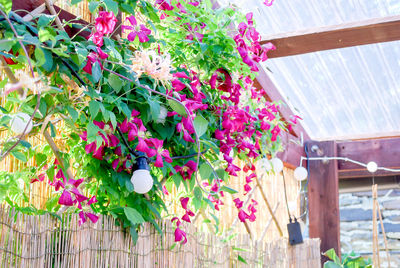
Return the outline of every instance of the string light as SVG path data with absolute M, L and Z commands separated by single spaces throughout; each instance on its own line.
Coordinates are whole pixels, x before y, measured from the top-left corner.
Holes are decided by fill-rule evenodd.
M 270 161 L 272 165 L 275 175 L 276 174 L 280 173 L 283 169 L 284 166 L 282 161 L 278 158 L 272 158 Z
M 14 115 L 11 121 L 11 129 L 14 133 L 19 134 L 23 134 L 23 133 L 27 134 L 31 131 L 33 127 L 33 123 L 32 120 L 29 119 L 32 117 L 25 113 L 18 113 Z
M 137 158 L 136 157 L 136 162 L 134 166 L 134 170 L 135 169 L 131 178 L 131 181 L 133 185 L 135 193 L 144 194 L 151 190 L 152 187 L 154 182 L 149 170 L 150 170 L 147 157 L 142 153 L 141 152 Z
M 368 171 L 372 173 L 377 171 L 379 170 L 391 172 L 396 172 L 394 173 L 400 172 L 400 169 L 394 169 L 383 167 L 378 167 L 376 163 L 372 161 L 367 164 L 361 162 L 345 157 L 304 157 L 302 156 L 300 160 L 300 167 L 303 160 L 317 160 L 324 161 L 335 160 L 339 160 L 353 163 L 364 167 L 367 168 Z M 369 164 L 369 168 L 368 170 L 368 166 Z

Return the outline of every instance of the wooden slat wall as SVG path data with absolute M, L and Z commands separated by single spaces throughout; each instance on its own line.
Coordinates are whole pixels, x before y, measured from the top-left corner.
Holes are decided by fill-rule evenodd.
M 101 217 L 97 223 L 78 226 L 78 215 L 63 214 L 63 223 L 48 215 L 40 216 L 29 216 L 16 214 L 3 206 L 0 210 L 0 267 L 55 267 L 59 268 L 80 267 L 227 267 L 264 267 L 287 268 L 313 268 L 318 267 L 320 262 L 319 243 L 318 239 L 307 240 L 302 244 L 291 247 L 284 238 L 271 243 L 254 243 L 245 235 L 240 235 L 236 238 L 225 243 L 218 237 L 212 234 L 199 233 L 195 226 L 184 226 L 188 236 L 188 244 L 181 246 L 170 247 L 174 244 L 174 227 L 168 222 L 163 223 L 163 236 L 157 233 L 149 224 L 145 224 L 139 234 L 139 238 L 135 246 L 132 242 L 130 236 L 117 227 L 111 217 Z M 238 261 L 238 254 L 245 260 L 247 264 Z M 243 250 L 234 250 L 238 248 Z

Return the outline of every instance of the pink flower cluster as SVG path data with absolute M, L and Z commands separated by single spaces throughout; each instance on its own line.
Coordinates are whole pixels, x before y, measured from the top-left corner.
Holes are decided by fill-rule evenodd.
M 262 45 L 259 44 L 261 38 L 254 26 L 253 17 L 252 13 L 246 14 L 247 23 L 242 22 L 238 25 L 238 29 L 239 33 L 233 37 L 236 43 L 238 52 L 242 58 L 243 62 L 249 66 L 252 71 L 258 72 L 259 70 L 257 66 L 257 63 L 265 61 L 268 59 L 267 54 L 268 51 L 277 49 L 272 43 L 269 43 Z
M 80 211 L 79 214 L 80 218 L 79 223 L 80 225 L 87 221 L 87 218 L 94 223 L 96 223 L 99 217 L 88 210 L 90 210 L 90 205 L 97 202 L 95 195 L 90 198 L 81 193 L 79 187 L 84 180 L 83 178 L 75 180 L 71 178 L 67 180 L 56 158 L 54 163 L 54 170 L 57 171 L 52 181 L 49 179 L 48 184 L 54 187 L 56 192 L 62 189 L 62 193 L 58 200 L 58 204 L 70 207 L 77 205 L 77 207 Z M 38 181 L 44 181 L 45 177 L 45 173 L 41 173 L 37 178 L 32 180 L 31 183 Z M 44 169 L 47 169 L 47 165 L 45 165 Z
M 199 78 L 195 72 L 191 72 L 192 77 L 191 78 L 184 72 L 178 72 L 173 74 L 174 79 L 171 81 L 172 85 L 172 90 L 167 91 L 167 95 L 176 97 L 187 109 L 192 119 L 195 117 L 195 112 L 199 110 L 206 110 L 209 106 L 202 101 L 207 97 L 200 91 L 201 84 Z M 181 122 L 177 124 L 176 128 L 179 133 L 183 133 L 183 139 L 188 142 L 194 142 L 192 136 L 195 132 L 194 126 L 188 116 L 182 116 L 175 112 L 168 112 L 168 116 L 172 116 L 176 115 L 181 117 Z M 193 95 L 193 97 L 189 97 L 188 95 L 179 93 L 188 87 L 184 82 L 188 83 L 190 87 L 190 91 Z
M 224 205 L 224 204 L 220 198 L 215 193 L 214 195 L 210 194 L 207 197 L 210 202 L 214 204 L 214 209 L 218 211 L 220 206 Z M 220 191 L 219 185 L 217 182 L 213 182 L 215 183 L 211 186 L 211 192 L 216 193 L 217 193 L 222 197 L 224 197 L 224 195 L 223 191 Z M 210 186 L 208 182 L 203 182 L 203 185 L 206 186 Z M 224 181 L 220 179 L 219 178 L 219 183 L 221 183 Z
M 100 61 L 108 58 L 108 54 L 104 53 L 99 46 L 98 48 L 97 46 L 97 52 L 90 52 L 88 56 L 87 55 L 87 60 L 86 64 L 83 68 L 83 72 L 84 71 L 89 74 L 92 74 L 92 67 L 95 62 L 98 62 L 100 66 L 101 69 L 103 69 L 102 62 Z
M 149 158 L 156 157 L 154 164 L 155 167 L 163 167 L 165 161 L 171 164 L 172 160 L 168 150 L 163 148 L 163 140 L 152 138 L 150 133 L 148 132 L 141 119 L 139 118 L 140 112 L 133 110 L 131 114 L 131 120 L 125 119 L 122 123 L 118 123 L 119 128 L 123 134 L 127 134 L 129 142 L 133 142 L 137 143 L 135 150 L 145 153 Z M 105 149 L 108 148 L 112 150 L 111 158 L 114 158 L 111 165 L 118 172 L 127 171 L 129 174 L 131 171 L 127 164 L 128 160 L 132 160 L 130 155 L 124 156 L 120 144 L 119 138 L 115 135 L 115 131 L 111 123 L 107 123 L 94 121 L 92 122 L 107 134 L 105 135 L 99 131 L 98 135 L 102 137 L 102 143 L 98 147 L 96 141 L 90 143 L 85 146 L 85 150 L 87 154 L 93 153 L 93 157 L 100 160 L 103 160 L 105 155 Z M 87 133 L 85 130 L 80 136 L 82 140 L 87 141 Z
M 181 229 L 180 228 L 181 222 L 179 218 L 175 217 L 171 219 L 171 223 L 176 221 L 176 228 L 174 233 L 175 237 L 175 242 L 180 242 L 184 245 L 187 241 L 186 233 Z M 196 215 L 189 209 L 188 208 L 189 197 L 181 197 L 180 200 L 181 205 L 185 212 L 185 214 L 180 218 L 184 221 L 191 223 L 190 217 L 192 217 Z
M 244 211 L 244 209 L 242 209 L 243 205 L 243 201 L 239 201 L 241 200 L 238 198 L 237 198 L 233 200 L 237 209 L 239 209 L 238 217 L 241 222 L 245 222 L 247 220 L 251 221 L 249 222 L 253 222 L 257 219 L 256 218 L 255 214 L 257 211 L 258 210 L 254 207 L 259 204 L 253 199 L 251 199 L 251 204 L 249 204 L 248 209 L 249 214 Z
M 95 20 L 95 26 L 96 32 L 94 32 L 89 36 L 89 40 L 91 37 L 94 44 L 95 44 L 99 47 L 103 46 L 103 36 L 112 33 L 114 29 L 117 22 L 117 20 L 113 13 L 114 12 L 100 11 L 98 16 Z
M 259 149 L 253 141 L 253 135 L 261 136 L 260 132 L 256 132 L 254 122 L 258 119 L 249 114 L 249 107 L 241 108 L 237 106 L 229 106 L 222 115 L 222 124 L 223 130 L 215 130 L 215 138 L 220 141 L 220 150 L 223 154 L 223 156 L 228 165 L 225 170 L 232 176 L 237 176 L 237 172 L 241 170 L 239 167 L 233 164 L 233 159 L 230 155 L 234 147 L 239 152 L 237 153 L 245 152 L 249 157 L 254 159 L 259 155 L 257 151 Z

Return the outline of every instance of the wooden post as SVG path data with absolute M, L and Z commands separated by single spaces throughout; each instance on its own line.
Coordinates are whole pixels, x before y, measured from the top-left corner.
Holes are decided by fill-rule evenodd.
M 337 160 L 321 161 L 314 161 L 309 161 L 309 187 L 308 191 L 309 199 L 309 232 L 310 238 L 321 238 L 321 252 L 324 252 L 333 247 L 340 257 L 340 223 L 338 185 L 339 181 L 338 176 L 338 165 Z M 307 146 L 310 157 L 335 157 L 337 154 L 337 147 L 335 141 L 318 142 L 312 141 L 308 141 Z M 321 259 L 322 263 L 326 261 L 326 256 Z

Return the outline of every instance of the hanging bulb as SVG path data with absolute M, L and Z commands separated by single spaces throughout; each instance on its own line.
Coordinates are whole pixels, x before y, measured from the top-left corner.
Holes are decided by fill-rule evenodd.
M 378 167 L 376 162 L 372 161 L 368 163 L 367 166 L 367 170 L 371 173 L 373 173 L 377 171 Z
M 307 179 L 308 175 L 307 169 L 306 169 L 303 167 L 297 167 L 294 172 L 294 178 L 299 181 L 303 181 L 303 180 Z
M 269 161 L 272 163 L 273 169 L 276 174 L 280 173 L 283 169 L 284 165 L 283 167 L 283 162 L 278 158 L 273 158 Z
M 144 155 L 145 154 L 140 154 L 140 156 L 136 159 L 136 163 L 134 167 L 136 169 L 133 173 L 131 179 L 134 189 L 135 192 L 140 194 L 144 194 L 151 190 L 153 186 L 153 179 L 150 173 L 148 164 L 147 159 Z
M 258 164 L 258 168 L 264 172 L 264 171 L 269 172 L 272 168 L 270 160 L 267 159 L 267 158 L 263 158 L 259 160 L 257 164 Z
M 30 119 L 30 117 L 32 117 L 25 113 L 18 113 L 14 115 L 12 120 L 11 121 L 11 130 L 15 133 L 19 135 L 24 133 L 27 134 L 31 131 L 33 127 L 33 123 Z M 25 129 L 26 127 L 26 131 Z

